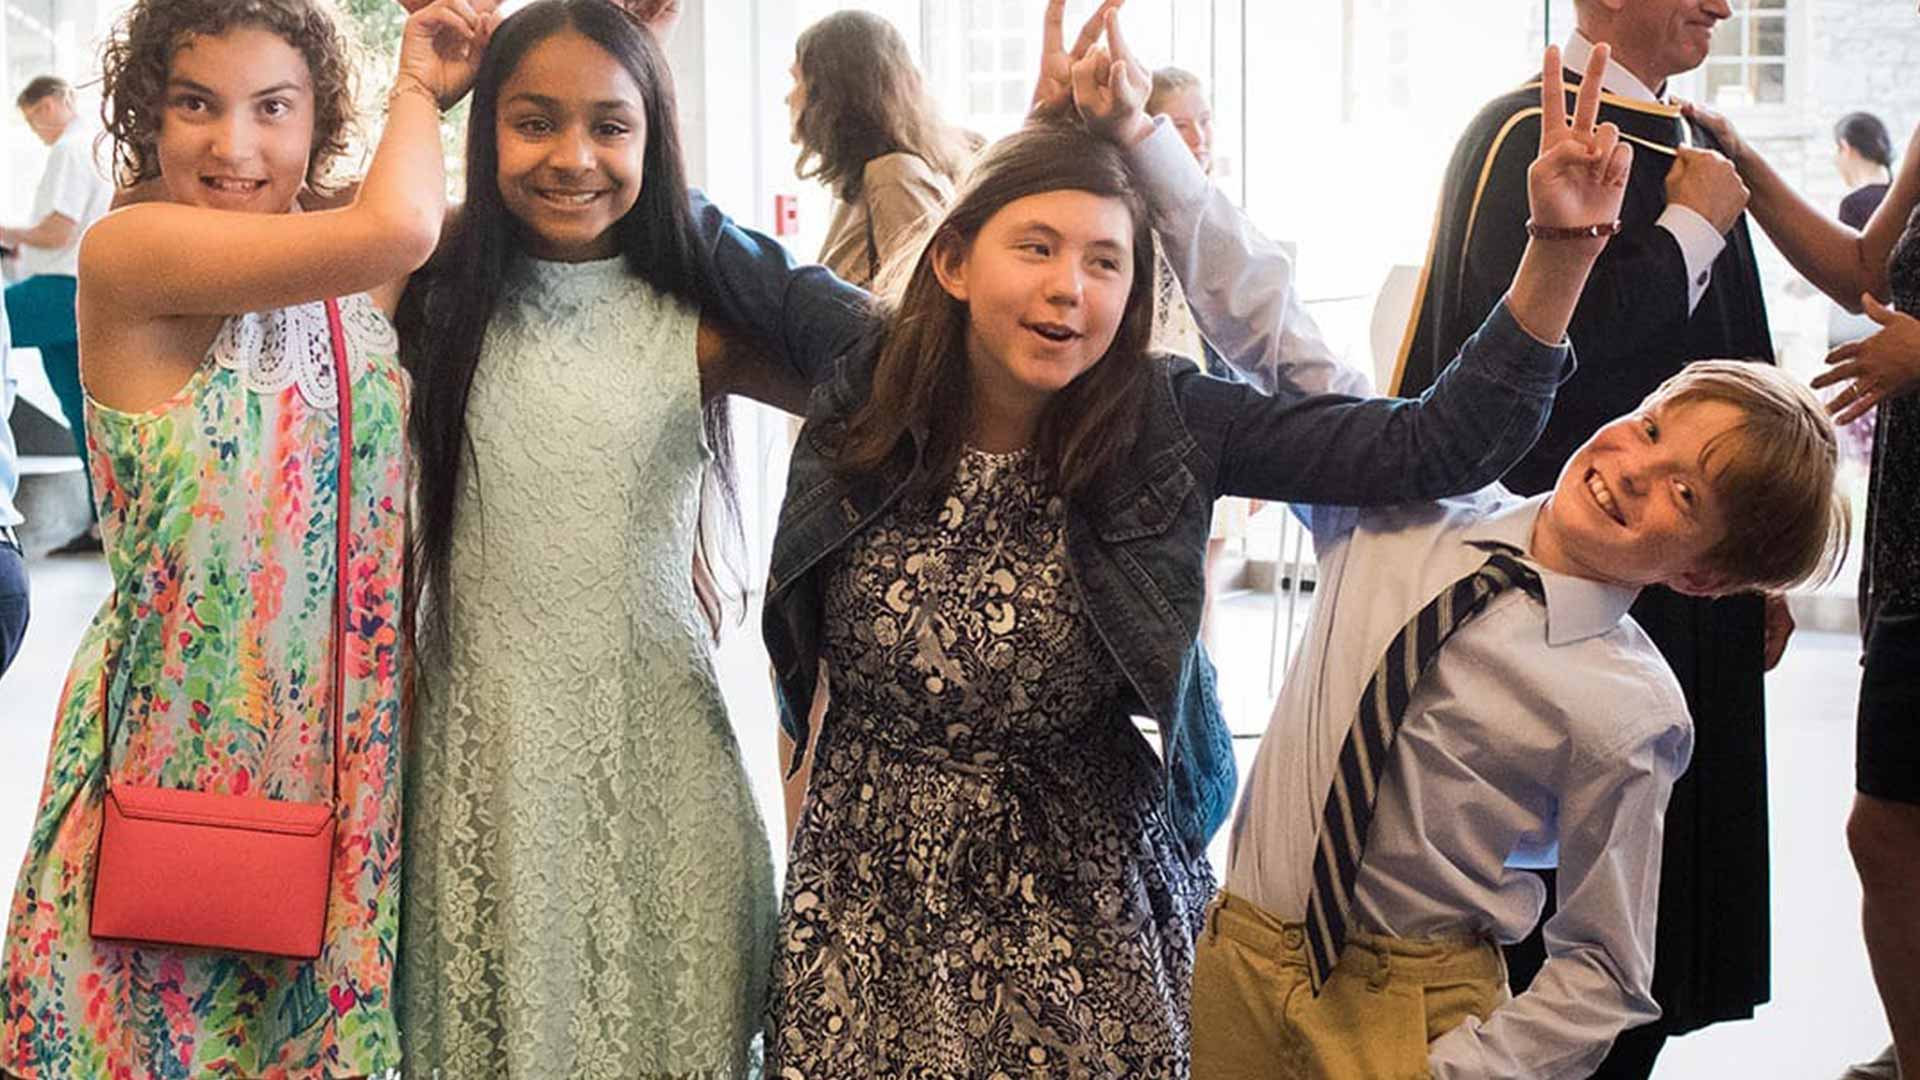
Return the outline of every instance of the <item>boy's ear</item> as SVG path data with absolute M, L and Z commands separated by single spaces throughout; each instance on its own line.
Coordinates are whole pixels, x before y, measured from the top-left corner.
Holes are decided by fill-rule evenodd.
M 930 255 L 933 270 L 942 288 L 956 301 L 963 304 L 968 302 L 967 275 L 967 260 L 956 237 L 943 231 L 934 238 Z

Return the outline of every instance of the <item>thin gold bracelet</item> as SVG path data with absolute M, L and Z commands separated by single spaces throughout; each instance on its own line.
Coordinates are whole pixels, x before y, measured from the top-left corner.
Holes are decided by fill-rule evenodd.
M 437 112 L 443 114 L 446 110 L 437 96 L 427 87 L 416 79 L 409 78 L 395 83 L 387 96 L 387 106 L 390 111 L 394 101 L 404 94 L 416 93 L 426 97 L 434 106 Z

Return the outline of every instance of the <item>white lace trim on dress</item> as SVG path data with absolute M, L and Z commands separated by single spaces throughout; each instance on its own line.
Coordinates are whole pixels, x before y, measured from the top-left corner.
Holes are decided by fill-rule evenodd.
M 331 409 L 338 403 L 330 334 L 324 302 L 313 303 L 233 316 L 223 325 L 208 353 L 220 367 L 241 373 L 248 391 L 276 395 L 290 386 L 297 386 L 303 399 L 314 409 Z M 341 299 L 339 304 L 347 351 L 349 377 L 356 382 L 371 367 L 371 356 L 397 353 L 397 336 L 391 324 L 364 293 Z

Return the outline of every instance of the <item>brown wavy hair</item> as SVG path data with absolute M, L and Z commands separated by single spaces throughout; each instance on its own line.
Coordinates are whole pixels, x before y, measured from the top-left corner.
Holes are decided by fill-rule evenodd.
M 806 96 L 793 133 L 801 148 L 795 171 L 801 179 L 816 179 L 847 202 L 860 197 L 866 163 L 891 153 L 904 152 L 918 156 L 937 172 L 957 181 L 964 169 L 970 147 L 964 134 L 944 123 L 902 36 L 886 19 L 861 11 L 840 11 L 807 27 L 796 42 L 796 64 Z
M 157 142 L 164 109 L 165 93 L 174 56 L 195 37 L 221 35 L 240 27 L 258 28 L 277 35 L 301 53 L 310 71 L 315 105 L 314 133 L 306 179 L 309 187 L 323 191 L 333 163 L 346 151 L 355 123 L 353 46 L 334 10 L 326 0 L 137 0 L 117 22 L 102 48 L 102 123 L 112 142 L 116 183 L 125 188 L 160 176 Z
M 850 418 L 834 455 L 838 471 L 855 474 L 878 472 L 915 428 L 927 431 L 923 470 L 915 479 L 924 494 L 949 481 L 963 449 L 972 418 L 967 342 L 968 308 L 944 290 L 935 272 L 935 260 L 965 253 L 991 218 L 1018 198 L 1071 189 L 1120 200 L 1132 214 L 1134 259 L 1131 287 L 1114 340 L 1100 360 L 1051 397 L 1041 416 L 1034 449 L 1064 495 L 1084 491 L 1131 447 L 1152 369 L 1147 356 L 1153 321 L 1153 257 L 1149 214 L 1120 150 L 1074 125 L 1030 126 L 989 146 L 916 262 L 898 303 L 886 315 L 870 395 Z

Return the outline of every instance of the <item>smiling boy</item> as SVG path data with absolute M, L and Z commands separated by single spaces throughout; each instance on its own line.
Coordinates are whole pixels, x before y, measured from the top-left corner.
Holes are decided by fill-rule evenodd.
M 1660 1015 L 1651 993 L 1663 818 L 1674 781 L 1688 766 L 1694 732 L 1676 676 L 1628 610 L 1644 585 L 1706 596 L 1787 589 L 1833 571 L 1846 547 L 1847 507 L 1835 490 L 1836 432 L 1812 391 L 1767 365 L 1711 360 L 1689 365 L 1572 452 L 1550 492 L 1524 500 L 1496 483 L 1468 496 L 1385 508 L 1295 507 L 1314 532 L 1317 607 L 1256 758 L 1233 825 L 1226 880 L 1198 944 L 1191 1001 L 1195 1080 L 1449 1078 L 1552 1080 L 1590 1076 L 1620 1032 Z M 1207 339 L 1243 368 L 1278 362 L 1281 335 L 1249 332 L 1245 311 L 1277 294 L 1246 250 L 1263 241 L 1197 168 L 1169 125 L 1141 112 L 1146 80 L 1108 13 L 1107 42 L 1072 67 L 1075 103 L 1088 124 L 1128 148 L 1161 241 Z M 1524 938 L 1541 918 L 1546 886 L 1527 867 L 1557 866 L 1557 910 L 1543 927 L 1548 959 L 1525 993 L 1510 999 L 1500 945 Z M 1563 230 L 1528 221 L 1528 259 L 1606 241 L 1619 221 Z M 1566 127 L 1558 50 L 1547 50 L 1541 89 L 1543 135 Z M 1575 129 L 1593 122 L 1606 50 L 1596 48 L 1574 110 Z M 1247 243 L 1200 245 L 1200 220 L 1229 221 Z
M 1484 1078 L 1548 1080 L 1590 1076 L 1620 1032 L 1660 1014 L 1651 994 L 1663 813 L 1694 741 L 1685 699 L 1671 669 L 1627 611 L 1642 587 L 1656 583 L 1697 596 L 1784 590 L 1833 571 L 1846 548 L 1847 507 L 1835 489 L 1836 431 L 1811 391 L 1767 365 L 1704 360 L 1664 381 L 1632 412 L 1602 426 L 1569 457 L 1551 492 L 1524 500 L 1496 483 L 1467 496 L 1383 508 L 1295 507 L 1313 531 L 1318 568 L 1315 610 L 1236 812 L 1225 883 L 1198 941 L 1190 1003 L 1191 1074 L 1198 1080 Z M 1161 242 L 1206 338 L 1242 369 L 1287 368 L 1281 319 L 1247 314 L 1283 308 L 1290 281 L 1251 252 L 1270 245 L 1205 177 L 1169 123 L 1144 115 L 1149 78 L 1125 46 L 1113 0 L 1101 8 L 1106 45 L 1083 41 L 1073 60 L 1050 46 L 1036 98 L 1070 77 L 1074 107 L 1090 129 L 1126 148 Z M 1568 124 L 1558 49 L 1542 59 L 1540 152 L 1530 167 L 1526 261 L 1592 254 L 1620 229 L 1619 201 L 1579 206 L 1589 222 L 1540 213 L 1575 141 L 1589 149 L 1581 164 L 1623 187 L 1631 153 L 1611 124 L 1595 126 L 1606 48 L 1595 48 Z M 1500 944 L 1523 938 L 1541 917 L 1546 886 L 1525 867 L 1558 865 L 1557 910 L 1544 927 L 1548 960 L 1524 994 L 1510 998 Z M 1543 346 L 1565 330 L 1516 322 Z M 1060 41 L 1058 0 L 1048 12 L 1048 41 Z M 1535 295 L 1520 275 L 1504 302 Z
M 1522 500 L 1497 485 L 1457 499 L 1378 510 L 1312 509 L 1320 603 L 1263 741 L 1234 828 L 1227 880 L 1200 945 L 1193 992 L 1195 1077 L 1586 1077 L 1620 1031 L 1659 1016 L 1650 992 L 1663 815 L 1672 783 L 1687 765 L 1693 733 L 1677 680 L 1627 610 L 1645 584 L 1705 595 L 1786 588 L 1829 570 L 1845 547 L 1845 503 L 1834 491 L 1835 433 L 1811 392 L 1769 366 L 1711 360 L 1692 365 L 1660 386 L 1637 411 L 1605 425 L 1572 456 L 1551 493 Z M 1521 867 L 1558 865 L 1559 909 L 1545 925 L 1549 959 L 1527 992 L 1509 1001 L 1498 944 L 1525 937 L 1541 914 L 1545 887 Z

